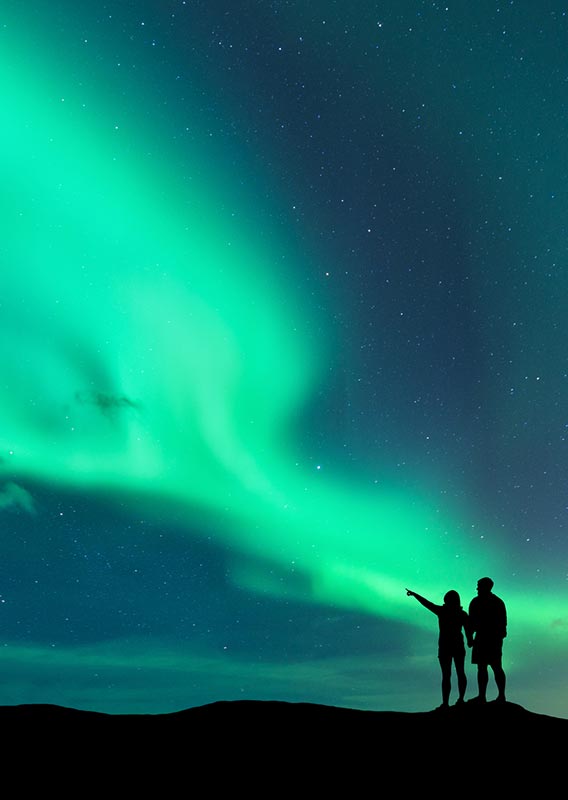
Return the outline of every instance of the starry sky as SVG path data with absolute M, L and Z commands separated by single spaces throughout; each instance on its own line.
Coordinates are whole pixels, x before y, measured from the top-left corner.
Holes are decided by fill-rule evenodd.
M 379 710 L 422 711 L 438 705 L 437 620 L 404 592 L 406 585 L 436 602 L 456 588 L 466 609 L 479 577 L 491 575 L 510 615 L 504 654 L 509 699 L 537 712 L 568 717 L 568 544 L 568 346 L 565 338 L 568 187 L 568 5 L 557 0 L 480 0 L 353 2 L 340 0 L 114 0 L 78 4 L 69 0 L 5 1 L 0 12 L 2 216 L 0 247 L 0 575 L 0 704 L 52 703 L 113 713 L 161 713 L 220 700 L 249 699 L 300 701 Z M 469 696 L 476 693 L 474 666 L 468 664 Z

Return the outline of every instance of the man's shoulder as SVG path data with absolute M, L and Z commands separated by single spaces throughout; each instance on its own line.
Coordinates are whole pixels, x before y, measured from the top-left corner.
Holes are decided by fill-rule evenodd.
M 469 605 L 469 610 L 474 609 L 477 607 L 484 608 L 491 607 L 491 605 L 496 606 L 505 607 L 504 601 L 492 592 L 484 596 L 477 596 L 472 599 Z
M 504 601 L 498 596 L 493 593 L 489 595 L 492 599 L 492 603 L 493 602 L 498 605 L 504 605 Z

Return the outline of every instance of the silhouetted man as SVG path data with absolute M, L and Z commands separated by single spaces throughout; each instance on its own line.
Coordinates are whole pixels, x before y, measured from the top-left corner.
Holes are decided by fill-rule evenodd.
M 507 621 L 506 608 L 504 602 L 492 592 L 494 583 L 492 579 L 485 577 L 478 580 L 477 589 L 478 596 L 472 599 L 469 608 L 470 625 L 474 635 L 472 654 L 472 663 L 477 664 L 479 694 L 477 700 L 485 703 L 488 680 L 488 665 L 492 668 L 498 690 L 497 700 L 502 702 L 506 699 L 505 695 L 506 677 L 502 667 L 502 648 L 503 640 L 507 634 Z

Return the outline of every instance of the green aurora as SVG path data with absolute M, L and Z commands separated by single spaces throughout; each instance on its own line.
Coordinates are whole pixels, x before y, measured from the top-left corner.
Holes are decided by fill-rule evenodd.
M 98 96 L 76 91 L 78 67 L 10 24 L 2 34 L 2 155 L 5 184 L 0 274 L 2 365 L 0 450 L 4 492 L 46 486 L 100 496 L 165 516 L 207 519 L 227 552 L 230 578 L 239 588 L 266 596 L 360 612 L 430 631 L 433 622 L 409 603 L 403 590 L 406 584 L 435 599 L 453 585 L 466 592 L 482 574 L 492 574 L 522 637 L 508 643 L 507 657 L 512 680 L 517 667 L 568 656 L 568 630 L 555 590 L 531 592 L 508 575 L 508 551 L 493 530 L 471 537 L 474 520 L 467 504 L 435 497 L 427 489 L 402 489 L 387 473 L 350 475 L 304 458 L 301 417 L 323 383 L 338 342 L 323 309 L 296 289 L 291 275 L 307 269 L 299 253 L 276 228 L 264 237 L 255 228 L 255 193 L 244 191 L 235 173 L 223 177 L 196 145 L 186 160 L 195 167 L 190 180 L 181 179 L 166 153 L 147 158 L 159 131 L 151 130 L 136 106 L 120 122 L 102 87 Z M 109 641 L 101 630 L 100 646 L 70 648 L 62 660 L 73 663 L 76 705 L 94 703 L 85 675 L 98 663 L 123 665 L 131 648 L 145 667 L 168 647 L 156 642 L 151 656 L 140 645 Z M 18 661 L 23 676 L 42 673 L 42 646 L 14 644 L 7 659 Z M 187 656 L 163 654 L 160 667 L 188 671 Z

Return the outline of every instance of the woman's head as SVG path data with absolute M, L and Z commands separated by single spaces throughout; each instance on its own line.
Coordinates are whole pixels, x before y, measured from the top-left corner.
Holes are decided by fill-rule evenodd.
M 450 606 L 460 608 L 461 604 L 460 596 L 458 592 L 454 590 L 449 590 L 444 597 L 444 604 Z

